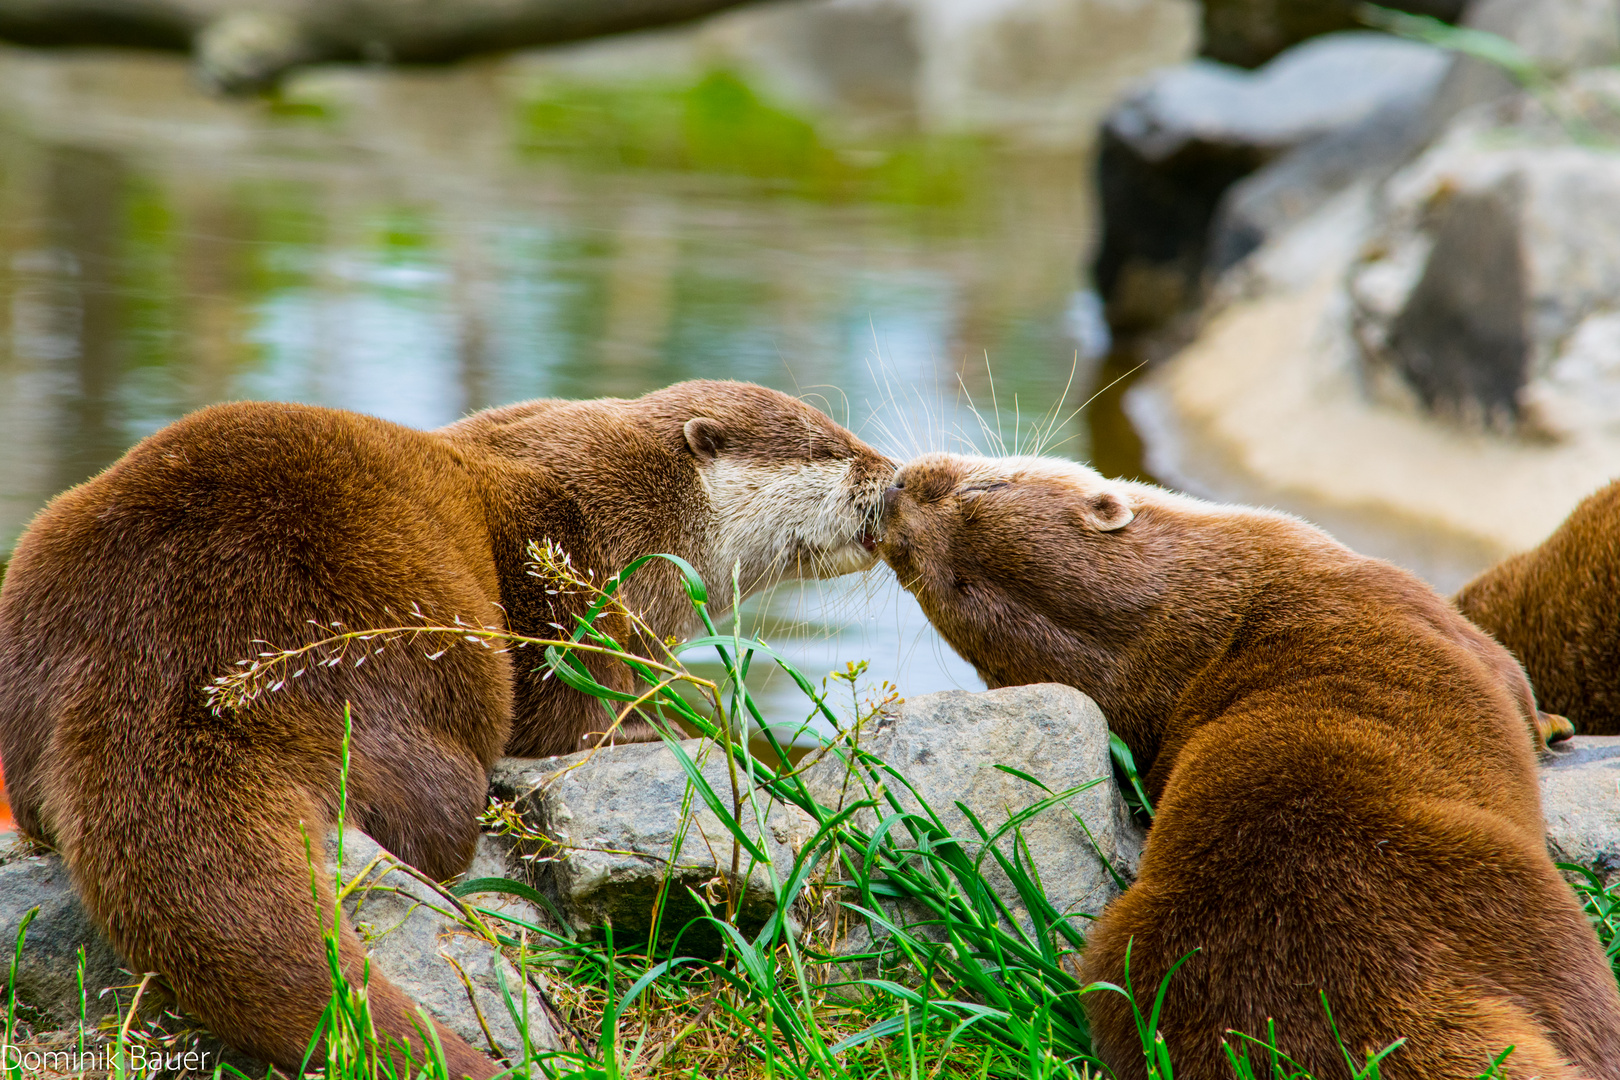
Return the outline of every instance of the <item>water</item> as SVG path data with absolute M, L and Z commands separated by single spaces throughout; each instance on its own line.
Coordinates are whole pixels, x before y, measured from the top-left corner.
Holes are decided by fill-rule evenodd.
M 1092 230 L 1083 151 L 1014 152 L 974 140 L 892 132 L 852 140 L 764 101 L 734 77 L 611 87 L 523 83 L 498 63 L 411 75 L 356 71 L 315 77 L 277 104 L 212 102 L 190 87 L 181 63 L 161 58 L 0 53 L 0 551 L 6 551 L 48 497 L 94 474 L 139 439 L 199 405 L 238 398 L 292 400 L 348 408 L 427 428 L 480 408 L 536 396 L 632 395 L 692 376 L 744 378 L 805 395 L 894 455 L 1028 437 L 1031 420 L 1068 402 L 1047 426 L 1048 446 L 1120 473 L 1139 468 L 1139 449 L 1110 389 L 1084 414 L 1071 411 L 1121 371 L 1097 359 L 1095 305 L 1076 289 Z M 915 604 L 883 569 L 857 579 L 782 587 L 745 608 L 744 628 L 763 630 L 814 678 L 861 658 L 872 662 L 866 682 L 893 681 L 905 695 L 981 684 L 927 626 Z M 781 679 L 764 685 L 774 709 L 801 714 L 790 688 Z

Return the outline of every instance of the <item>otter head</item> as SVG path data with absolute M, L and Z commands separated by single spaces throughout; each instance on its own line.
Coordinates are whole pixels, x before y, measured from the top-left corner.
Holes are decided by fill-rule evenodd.
M 1078 600 L 1091 617 L 1103 616 L 1109 597 L 1110 550 L 1128 546 L 1116 536 L 1134 520 L 1132 485 L 1107 479 L 1083 466 L 1060 460 L 1028 457 L 981 458 L 942 453 L 925 455 L 904 466 L 885 493 L 879 552 L 948 640 L 990 680 L 1007 673 L 1003 645 L 1009 620 L 1020 614 L 1034 615 L 1036 622 L 1063 621 Z M 1024 656 L 1016 666 L 1026 668 L 1040 658 Z
M 1152 690 L 1141 682 L 1167 666 L 1143 663 L 1164 632 L 1161 617 L 1175 574 L 1163 519 L 1176 497 L 1146 485 L 1108 479 L 1086 467 L 1061 460 L 1024 457 L 991 459 L 932 453 L 905 464 L 886 493 L 878 550 L 942 635 L 992 687 L 1053 681 L 1074 685 L 1096 698 L 1111 718 Z
M 711 510 L 708 568 L 725 580 L 710 585 L 728 586 L 733 566 L 737 566 L 744 595 L 784 578 L 827 578 L 867 569 L 875 563 L 875 536 L 882 505 L 882 493 L 894 475 L 896 464 L 811 406 L 785 394 L 752 384 L 721 381 L 694 381 L 676 385 L 652 395 L 679 453 L 690 455 Z

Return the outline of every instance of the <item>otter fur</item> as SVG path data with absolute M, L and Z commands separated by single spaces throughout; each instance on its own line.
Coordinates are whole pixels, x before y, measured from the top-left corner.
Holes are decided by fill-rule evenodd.
M 1080 465 L 1040 458 L 981 459 L 936 453 L 906 464 L 887 494 L 878 550 L 945 638 L 992 687 L 1048 681 L 1072 684 L 1095 699 L 1135 756 L 1157 809 L 1137 880 L 1095 923 L 1080 962 L 1083 978 L 1127 985 L 1146 1016 L 1161 981 L 1180 958 L 1197 951 L 1171 978 L 1159 1029 L 1179 1077 L 1231 1076 L 1222 1043 L 1245 1049 L 1229 1030 L 1265 1039 L 1272 1018 L 1281 1051 L 1318 1078 L 1349 1075 L 1321 999 L 1354 1061 L 1406 1039 L 1380 1067 L 1386 1079 L 1473 1080 L 1511 1045 L 1502 1077 L 1620 1079 L 1620 992 L 1579 904 L 1547 856 L 1536 776 L 1534 707 L 1525 678 L 1513 659 L 1410 573 L 1353 552 L 1304 522 L 1276 513 L 1204 503 L 1145 484 L 1109 480 Z M 1097 1053 L 1119 1078 L 1147 1075 L 1129 1001 L 1101 988 L 1086 997 Z
M 703 575 L 716 611 L 732 605 L 734 567 L 744 594 L 785 576 L 832 576 L 869 565 L 869 535 L 894 464 L 813 408 L 778 392 L 743 383 L 698 380 L 629 400 L 537 401 L 482 412 L 431 433 L 352 413 L 290 404 L 239 403 L 204 408 L 148 437 L 100 475 L 52 500 L 21 538 L 0 592 L 0 753 L 8 795 L 23 832 L 60 850 L 87 907 L 133 970 L 160 972 L 181 1004 L 230 1045 L 286 1068 L 297 1067 L 331 992 L 303 836 L 322 837 L 337 809 L 345 707 L 353 712 L 347 819 L 433 879 L 450 879 L 470 861 L 495 757 L 568 753 L 596 743 L 607 723 L 601 704 L 544 676 L 539 656 L 462 644 L 431 660 L 428 648 L 398 642 L 356 664 L 314 670 L 234 710 L 211 711 L 203 690 L 241 658 L 318 639 L 334 623 L 357 630 L 409 622 L 408 613 L 552 638 L 590 598 L 553 591 L 526 570 L 526 545 L 547 539 L 567 551 L 577 571 L 601 581 L 643 553 L 682 555 Z M 694 613 L 671 568 L 659 560 L 625 584 L 623 597 L 659 637 L 690 631 Z M 380 1036 L 421 1047 L 412 1001 L 373 972 L 369 998 Z M 451 1075 L 489 1076 L 495 1063 L 441 1028 Z M 363 948 L 345 924 L 340 949 L 349 978 L 360 978 Z M 626 689 L 629 671 L 591 661 L 597 678 Z M 634 645 L 621 621 L 606 627 Z
M 1468 617 L 1509 649 L 1522 662 L 1543 708 L 1568 717 L 1583 735 L 1620 735 L 1620 481 L 1616 481 L 1584 499 L 1554 533 L 1535 549 L 1510 557 L 1476 577 L 1455 596 L 1455 604 Z

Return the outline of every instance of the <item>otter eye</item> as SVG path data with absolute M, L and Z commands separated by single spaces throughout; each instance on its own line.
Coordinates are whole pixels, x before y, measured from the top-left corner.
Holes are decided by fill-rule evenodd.
M 991 491 L 1001 490 L 1011 486 L 1009 481 L 992 481 L 973 485 L 959 489 L 957 494 L 964 497 L 975 496 Z

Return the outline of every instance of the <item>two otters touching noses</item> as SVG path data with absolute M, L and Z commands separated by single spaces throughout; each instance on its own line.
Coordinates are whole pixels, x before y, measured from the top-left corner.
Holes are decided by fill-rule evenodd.
M 203 689 L 261 642 L 298 643 L 317 625 L 383 626 L 411 609 L 531 636 L 584 612 L 583 597 L 552 592 L 525 571 L 528 543 L 546 539 L 602 579 L 643 553 L 679 554 L 705 578 L 717 613 L 784 577 L 830 577 L 886 561 L 949 643 L 993 686 L 1066 682 L 1095 698 L 1144 771 L 1158 809 L 1137 882 L 1105 910 L 1076 961 L 1085 980 L 1130 981 L 1146 1006 L 1170 965 L 1197 949 L 1171 980 L 1160 1029 L 1183 1075 L 1228 1076 L 1220 1041 L 1230 1029 L 1259 1034 L 1274 1017 L 1283 1051 L 1320 1077 L 1341 1074 L 1344 1062 L 1320 1004 L 1325 993 L 1345 1047 L 1357 1054 L 1407 1040 L 1382 1068 L 1387 1077 L 1474 1078 L 1511 1045 L 1501 1076 L 1620 1079 L 1620 994 L 1587 920 L 1545 852 L 1534 757 L 1552 728 L 1516 659 L 1417 579 L 1285 515 L 1205 503 L 1058 460 L 927 455 L 901 467 L 793 397 L 748 384 L 700 380 L 628 400 L 537 401 L 486 411 L 430 433 L 334 410 L 271 403 L 206 408 L 147 438 L 101 475 L 53 500 L 23 535 L 0 593 L 0 756 L 20 827 L 62 852 L 88 908 L 133 969 L 159 972 L 183 1006 L 233 1046 L 284 1067 L 297 1067 L 331 992 L 301 834 L 318 834 L 335 814 L 346 702 L 353 708 L 349 819 L 421 871 L 446 880 L 467 866 L 495 757 L 568 753 L 595 742 L 595 702 L 492 649 L 452 649 L 434 663 L 412 650 L 385 651 L 363 668 L 331 668 L 235 709 L 210 710 Z M 656 562 L 625 584 L 624 599 L 659 638 L 695 630 L 674 570 Z M 1098 1055 L 1120 1078 L 1146 1075 L 1128 1004 L 1113 994 L 1087 997 Z M 421 1047 L 411 1000 L 373 972 L 369 993 L 380 1037 Z M 497 1064 L 439 1027 L 451 1075 L 491 1076 Z M 357 979 L 363 947 L 344 924 L 341 962 Z M 591 658 L 598 680 L 628 690 L 628 670 Z M 636 641 L 630 626 L 604 624 L 618 640 Z

